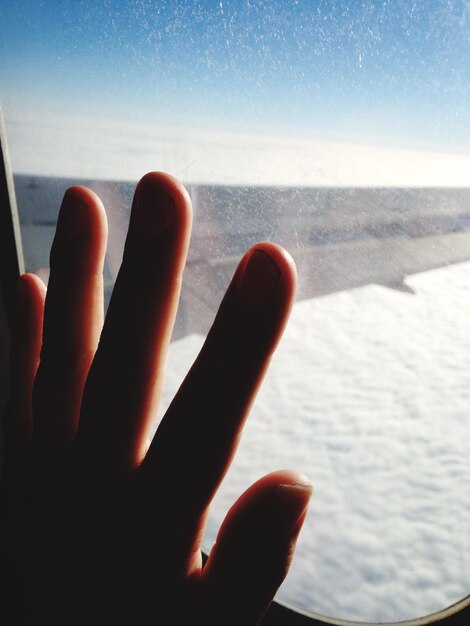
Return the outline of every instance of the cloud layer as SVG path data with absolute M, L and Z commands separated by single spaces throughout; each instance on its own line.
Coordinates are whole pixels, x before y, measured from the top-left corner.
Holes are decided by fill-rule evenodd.
M 166 128 L 158 125 L 25 112 L 7 115 L 7 131 L 14 172 L 50 176 L 137 181 L 144 172 L 151 170 L 168 171 L 188 183 L 211 183 L 229 185 L 345 186 L 460 187 L 470 185 L 470 155 L 445 153 L 301 139 L 294 137 L 228 133 L 200 129 Z

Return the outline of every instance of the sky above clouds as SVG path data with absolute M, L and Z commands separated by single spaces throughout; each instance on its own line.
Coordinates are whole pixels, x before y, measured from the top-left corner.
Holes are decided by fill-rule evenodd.
M 167 127 L 254 134 L 320 141 L 355 143 L 470 154 L 470 92 L 469 35 L 470 3 L 466 0 L 348 2 L 331 0 L 252 1 L 248 0 L 131 2 L 120 0 L 111 2 L 3 0 L 0 9 L 0 56 L 1 102 L 7 122 L 15 114 L 33 111 L 38 121 L 43 114 L 77 116 L 86 120 L 115 119 L 125 128 L 127 123 L 147 123 Z

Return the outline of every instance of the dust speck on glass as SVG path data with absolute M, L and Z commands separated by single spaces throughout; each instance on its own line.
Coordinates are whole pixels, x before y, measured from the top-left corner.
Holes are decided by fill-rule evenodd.
M 195 222 L 179 312 L 169 355 L 163 411 L 199 349 L 238 259 L 252 243 L 268 239 L 284 245 L 297 262 L 300 284 L 292 318 L 249 419 L 235 462 L 214 502 L 204 545 L 208 551 L 227 508 L 252 481 L 275 468 L 295 467 L 310 475 L 315 485 L 314 499 L 291 570 L 277 597 L 292 604 L 330 617 L 370 621 L 398 621 L 440 610 L 470 593 L 470 384 L 470 5 L 467 0 L 391 1 L 294 0 L 140 1 L 100 2 L 3 0 L 0 6 L 0 70 L 1 98 L 14 174 L 27 268 L 47 280 L 49 251 L 62 194 L 69 184 L 86 183 L 101 195 L 109 216 L 110 242 L 104 275 L 108 297 L 120 262 L 133 189 L 138 178 L 151 169 L 171 172 L 186 184 L 194 204 Z

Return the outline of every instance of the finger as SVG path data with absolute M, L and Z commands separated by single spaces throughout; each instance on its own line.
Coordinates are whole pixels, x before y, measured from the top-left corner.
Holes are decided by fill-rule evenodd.
M 151 421 L 155 414 L 162 387 L 164 361 L 174 322 L 189 241 L 192 215 L 189 196 L 184 188 L 177 180 L 163 173 L 150 173 L 143 177 L 136 189 L 122 264 L 112 296 L 102 336 L 86 388 L 78 442 L 81 457 L 86 459 L 90 467 L 106 464 L 105 471 L 114 474 L 126 473 L 140 461 Z
M 295 297 L 296 275 L 294 262 L 282 248 L 270 243 L 260 243 L 247 252 L 237 269 L 202 349 L 161 423 L 158 429 L 141 469 L 140 478 L 149 503 L 153 501 L 153 494 L 157 489 L 164 499 L 167 513 L 160 511 L 160 519 L 166 515 L 173 530 L 178 526 L 181 530 L 180 544 L 192 554 L 196 556 L 201 528 L 194 528 L 194 536 L 183 537 L 187 531 L 185 520 L 191 527 L 198 518 L 201 525 L 206 510 L 233 457 L 245 419 L 287 321 Z M 180 491 L 174 485 L 184 485 L 188 498 L 182 500 Z
M 28 460 L 31 446 L 33 427 L 33 417 L 32 400 L 33 386 L 39 362 L 42 339 L 44 304 L 46 289 L 41 280 L 32 274 L 25 274 L 19 277 L 16 294 L 16 306 L 15 323 L 12 334 L 10 350 L 10 394 L 6 411 L 4 428 L 5 438 L 5 456 L 4 475 L 8 477 L 8 482 L 17 482 L 25 467 Z
M 51 268 L 45 307 L 43 343 L 40 363 L 34 389 L 34 446 L 40 455 L 51 460 L 73 442 L 78 424 L 83 388 L 98 343 L 103 320 L 103 280 L 102 273 L 106 246 L 107 228 L 105 212 L 100 200 L 91 190 L 83 187 L 71 187 L 64 195 L 50 257 Z
M 242 624 L 249 626 L 258 624 L 287 573 L 293 556 L 296 541 L 307 512 L 307 508 L 312 492 L 312 486 L 306 476 L 297 472 L 285 470 L 267 475 L 258 481 L 243 494 L 230 510 L 223 523 L 203 572 L 204 623 L 208 625 L 224 623 L 228 626 Z

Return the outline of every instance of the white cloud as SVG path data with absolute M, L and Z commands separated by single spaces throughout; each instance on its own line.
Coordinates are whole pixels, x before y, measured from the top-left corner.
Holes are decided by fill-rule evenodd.
M 6 121 L 12 163 L 15 172 L 49 176 L 136 181 L 148 170 L 162 170 L 174 174 L 185 182 L 258 185 L 315 186 L 368 186 L 457 187 L 470 185 L 470 155 L 412 150 L 355 144 L 324 142 L 296 138 L 249 134 L 238 134 L 199 129 L 167 128 L 154 124 L 135 123 L 61 115 L 57 116 L 24 112 L 9 113 Z

